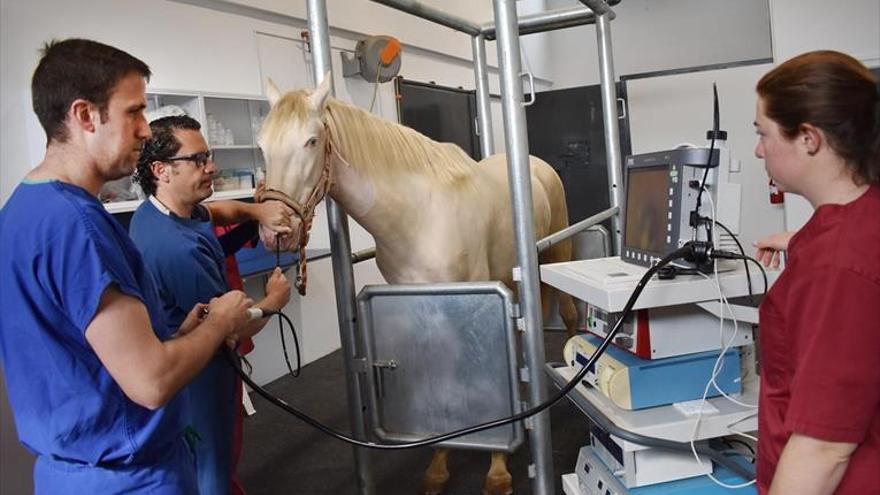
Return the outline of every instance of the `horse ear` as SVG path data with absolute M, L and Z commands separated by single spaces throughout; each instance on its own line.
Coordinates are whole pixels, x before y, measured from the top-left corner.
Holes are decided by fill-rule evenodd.
M 266 95 L 270 104 L 270 105 L 274 107 L 276 103 L 281 99 L 282 93 L 274 82 L 271 78 L 269 78 L 266 85 Z
M 309 97 L 310 105 L 315 111 L 323 111 L 332 86 L 332 77 L 330 71 L 327 71 L 321 83 L 320 84 Z

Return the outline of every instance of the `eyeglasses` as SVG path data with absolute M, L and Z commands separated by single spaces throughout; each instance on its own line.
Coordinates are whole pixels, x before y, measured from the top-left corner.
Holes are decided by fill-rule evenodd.
M 213 153 L 212 150 L 208 150 L 196 153 L 188 155 L 171 157 L 162 161 L 172 162 L 170 161 L 190 161 L 194 163 L 198 168 L 204 168 L 208 162 L 212 160 Z

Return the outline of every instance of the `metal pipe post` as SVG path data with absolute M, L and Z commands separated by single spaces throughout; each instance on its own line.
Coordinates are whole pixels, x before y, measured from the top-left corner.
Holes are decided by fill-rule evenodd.
M 370 0 L 372 1 L 433 22 L 476 37 L 480 32 L 480 27 L 476 24 L 466 19 L 455 16 L 442 11 L 429 5 L 423 4 L 413 0 Z
M 566 228 L 539 240 L 536 245 L 538 253 L 542 252 L 556 244 L 573 236 L 578 233 L 589 229 L 607 219 L 612 217 L 618 214 L 619 208 L 613 207 L 574 224 Z
M 364 402 L 358 373 L 359 369 L 355 364 L 359 346 L 357 332 L 357 310 L 355 297 L 353 268 L 351 262 L 351 248 L 346 214 L 336 202 L 327 196 L 326 200 L 339 328 L 342 347 L 344 352 L 349 411 L 349 419 L 353 436 L 358 439 L 367 440 L 367 433 L 363 410 Z M 313 57 L 313 72 L 316 83 L 320 83 L 328 72 L 332 73 L 330 42 L 326 5 L 326 0 L 307 0 L 308 28 L 311 35 L 311 45 Z M 354 446 L 355 474 L 358 495 L 372 495 L 375 490 L 368 450 Z M 331 95 L 335 93 L 331 85 Z
M 472 36 L 472 46 L 475 77 L 476 96 L 478 112 L 478 126 L 480 137 L 482 157 L 486 158 L 494 154 L 494 147 L 491 108 L 485 38 L 481 35 Z
M 522 16 L 518 20 L 519 35 L 532 34 L 559 29 L 595 23 L 595 15 L 590 9 L 583 7 L 570 7 Z M 494 40 L 496 36 L 496 30 L 494 21 L 481 25 L 482 33 L 487 40 Z
M 545 360 L 542 319 L 534 225 L 525 113 L 521 80 L 520 50 L 516 11 L 514 0 L 493 0 L 496 24 L 498 31 L 498 55 L 501 78 L 501 88 L 508 170 L 511 193 L 514 233 L 519 271 L 519 300 L 525 332 L 523 338 L 529 386 L 529 401 L 532 406 L 538 405 L 546 399 L 546 380 L 543 368 Z M 550 495 L 554 493 L 549 410 L 534 416 L 529 432 L 534 472 L 533 495 Z
M 597 16 L 596 26 L 602 102 L 605 132 L 605 144 L 607 160 L 607 173 L 609 184 L 609 196 L 611 203 L 611 207 L 621 208 L 622 184 L 622 165 L 618 122 L 617 101 L 610 28 L 610 19 L 607 14 Z M 621 215 L 617 214 L 612 219 L 615 252 L 618 256 L 621 252 L 622 240 Z
M 598 16 L 602 15 L 611 14 L 611 18 L 608 20 L 613 20 L 615 14 L 614 13 L 609 6 L 609 4 L 604 0 L 580 0 L 582 4 L 583 4 L 589 8 Z

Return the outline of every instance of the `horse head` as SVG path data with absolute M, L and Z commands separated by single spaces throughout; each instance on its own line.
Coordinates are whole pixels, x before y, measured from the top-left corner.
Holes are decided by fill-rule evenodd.
M 271 109 L 257 137 L 257 142 L 266 160 L 266 176 L 265 185 L 257 190 L 256 201 L 276 200 L 284 202 L 297 213 L 291 219 L 292 234 L 283 239 L 276 239 L 274 233 L 261 227 L 260 238 L 269 249 L 278 248 L 284 250 L 303 249 L 308 239 L 308 233 L 316 206 L 324 197 L 331 185 L 330 166 L 330 139 L 324 117 L 331 86 L 331 79 L 328 72 L 321 84 L 313 91 L 300 90 L 282 93 L 272 81 L 268 81 L 266 90 Z

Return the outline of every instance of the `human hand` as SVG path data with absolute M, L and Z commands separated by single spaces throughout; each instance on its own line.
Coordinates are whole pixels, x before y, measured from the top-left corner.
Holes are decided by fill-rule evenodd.
M 298 231 L 294 229 L 294 235 L 279 235 L 262 224 L 259 224 L 259 235 L 261 241 L 267 250 L 272 251 L 277 250 L 283 252 L 293 251 L 298 245 Z M 298 226 L 300 225 L 299 219 L 293 219 L 290 224 Z
M 276 267 L 269 277 L 265 287 L 267 298 L 271 300 L 274 307 L 269 309 L 281 310 L 286 305 L 290 298 L 291 292 L 291 286 L 289 280 L 283 272 L 280 267 Z
M 247 310 L 253 305 L 253 301 L 242 292 L 237 290 L 233 290 L 226 293 L 219 297 L 211 299 L 208 308 L 208 312 L 205 318 L 205 323 L 210 322 L 215 327 L 219 328 L 225 338 L 235 337 L 236 332 L 245 327 L 249 320 L 249 316 Z
M 780 253 L 787 251 L 789 243 L 795 232 L 787 231 L 770 235 L 755 242 L 754 245 L 757 248 L 756 259 L 767 267 L 777 268 L 780 263 Z
M 294 213 L 294 210 L 280 201 L 273 201 L 255 204 L 255 218 L 260 222 L 261 226 L 277 234 L 285 235 L 292 234 L 291 217 Z
M 197 303 L 188 314 L 178 329 L 177 336 L 181 336 L 187 334 L 200 324 L 204 317 L 206 316 L 207 304 Z

